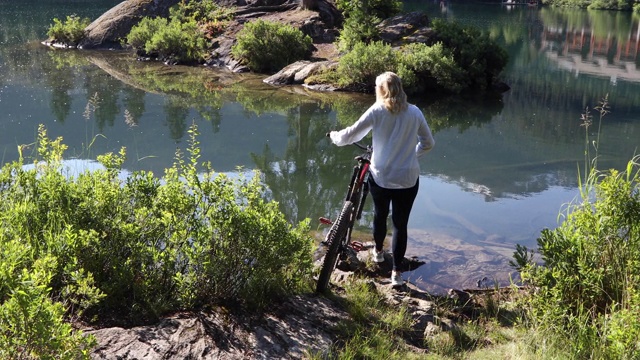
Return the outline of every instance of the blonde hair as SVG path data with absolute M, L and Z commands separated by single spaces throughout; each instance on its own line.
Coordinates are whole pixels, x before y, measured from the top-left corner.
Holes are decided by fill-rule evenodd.
M 403 111 L 407 108 L 407 100 L 406 93 L 404 92 L 401 80 L 399 76 L 392 72 L 385 72 L 376 77 L 376 97 L 377 101 L 382 103 L 386 109 L 392 113 L 397 113 Z

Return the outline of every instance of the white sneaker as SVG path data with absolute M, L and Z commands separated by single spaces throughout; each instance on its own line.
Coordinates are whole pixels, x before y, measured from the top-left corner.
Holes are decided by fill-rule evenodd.
M 400 286 L 404 285 L 404 280 L 402 279 L 401 272 L 393 271 L 392 270 L 391 279 L 391 285 L 394 287 Z
M 377 263 L 381 263 L 384 262 L 384 251 L 377 251 L 375 247 L 375 245 L 372 249 L 372 257 L 373 261 Z

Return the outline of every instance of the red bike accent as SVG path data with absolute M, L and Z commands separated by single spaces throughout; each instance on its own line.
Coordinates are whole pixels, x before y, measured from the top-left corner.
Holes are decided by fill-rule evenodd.
M 352 241 L 350 244 L 350 245 L 354 250 L 358 252 L 366 250 L 365 249 L 365 247 L 363 243 L 356 241 Z
M 334 222 L 329 219 L 324 217 L 320 217 L 319 220 L 320 223 L 326 225 L 332 225 L 333 223 Z

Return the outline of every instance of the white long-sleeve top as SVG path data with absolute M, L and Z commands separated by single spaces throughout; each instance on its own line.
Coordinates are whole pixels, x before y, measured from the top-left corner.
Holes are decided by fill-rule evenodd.
M 332 131 L 329 135 L 334 145 L 343 146 L 359 141 L 372 130 L 372 142 L 373 150 L 370 171 L 374 180 L 380 187 L 393 189 L 400 188 L 409 188 L 415 185 L 419 175 L 420 169 L 418 158 L 432 149 L 435 143 L 432 133 L 422 112 L 414 104 L 409 104 L 406 110 L 395 114 L 388 111 L 381 102 L 376 102 L 352 125 L 340 131 Z

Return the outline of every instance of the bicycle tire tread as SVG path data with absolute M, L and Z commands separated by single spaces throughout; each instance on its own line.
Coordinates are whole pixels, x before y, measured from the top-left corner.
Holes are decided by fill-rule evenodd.
M 347 233 L 351 214 L 355 210 L 352 201 L 345 201 L 345 202 L 338 218 L 330 230 L 327 236 L 327 240 L 330 244 L 321 267 L 321 270 L 317 281 L 316 292 L 323 293 L 327 291 L 331 275 L 336 265 L 340 244 Z

